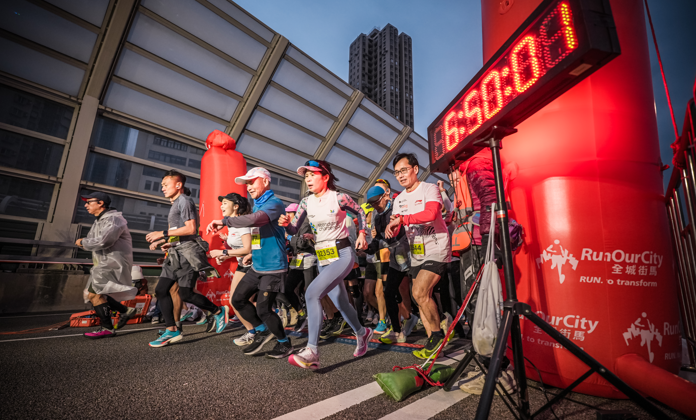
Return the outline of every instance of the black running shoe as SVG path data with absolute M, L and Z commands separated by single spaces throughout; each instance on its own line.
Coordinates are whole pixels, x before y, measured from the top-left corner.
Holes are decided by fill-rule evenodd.
M 307 320 L 306 314 L 305 316 L 298 316 L 298 319 L 294 329 L 295 332 L 301 332 L 306 326 L 305 324 Z
M 327 330 L 320 338 L 325 339 L 331 337 L 335 337 L 341 335 L 346 326 L 346 322 L 342 317 L 338 317 L 334 319 L 332 327 Z
M 211 314 L 210 313 L 207 317 L 206 332 L 209 333 L 216 332 L 216 320 L 215 315 Z
M 118 322 L 114 328 L 117 329 L 122 329 L 132 317 L 136 315 L 136 311 L 135 308 L 128 308 L 128 310 L 124 313 L 119 314 L 119 318 Z
M 284 358 L 288 356 L 292 353 L 293 349 L 291 342 L 288 336 L 287 341 L 283 342 L 277 341 L 275 347 L 270 351 L 266 355 L 267 357 L 277 359 Z
M 265 331 L 256 333 L 252 343 L 245 347 L 243 351 L 244 355 L 252 355 L 260 351 L 263 346 L 273 338 L 273 336 L 267 328 Z
M 322 335 L 329 329 L 333 326 L 333 319 L 328 319 L 328 318 L 323 320 L 322 325 L 320 332 Z

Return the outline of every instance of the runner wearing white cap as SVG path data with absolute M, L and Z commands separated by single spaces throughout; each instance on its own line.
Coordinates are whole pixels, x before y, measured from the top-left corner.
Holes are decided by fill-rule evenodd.
M 246 175 L 234 179 L 237 184 L 247 186 L 247 191 L 254 201 L 253 213 L 236 217 L 225 217 L 221 220 L 213 220 L 207 228 L 207 232 L 217 232 L 224 226 L 231 228 L 252 228 L 252 253 L 243 258 L 243 263 L 252 262 L 252 267 L 239 282 L 232 297 L 232 306 L 252 325 L 256 331 L 253 341 L 243 349 L 244 355 L 251 355 L 256 353 L 275 336 L 277 340 L 275 348 L 266 354 L 269 358 L 282 358 L 288 356 L 293 350 L 290 340 L 285 333 L 281 320 L 273 309 L 278 293 L 283 293 L 288 265 L 285 243 L 285 232 L 278 224 L 279 217 L 283 216 L 285 207 L 283 203 L 270 188 L 271 178 L 269 171 L 259 166 L 248 171 Z M 248 300 L 257 293 L 257 303 L 255 308 Z
M 358 250 L 366 248 L 365 231 L 365 214 L 349 195 L 337 191 L 335 184 L 336 179 L 328 162 L 311 160 L 297 169 L 298 174 L 304 177 L 308 189 L 312 194 L 302 199 L 293 220 L 284 215 L 280 217 L 279 224 L 284 227 L 288 233 L 295 234 L 304 221 L 308 220 L 314 234 L 315 248 L 319 262 L 319 274 L 308 288 L 305 295 L 308 313 L 308 345 L 299 352 L 288 357 L 290 363 L 301 368 L 314 369 L 319 368 L 318 343 L 322 320 L 321 298 L 328 295 L 356 334 L 357 344 L 354 356 L 359 357 L 366 353 L 372 334 L 372 329 L 361 326 L 356 310 L 351 306 L 343 280 L 353 268 L 355 260 L 345 220 L 347 210 L 358 216 L 358 235 L 355 246 Z

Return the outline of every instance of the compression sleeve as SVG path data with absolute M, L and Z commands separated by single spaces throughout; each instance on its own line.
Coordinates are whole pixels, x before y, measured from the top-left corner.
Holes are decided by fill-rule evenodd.
M 425 208 L 423 211 L 413 214 L 403 216 L 402 221 L 403 225 L 422 224 L 434 221 L 439 214 L 440 213 L 441 203 L 434 201 L 430 201 L 425 204 Z
M 364 231 L 367 224 L 366 221 L 366 217 L 363 209 L 355 203 L 353 199 L 348 195 L 344 193 L 338 192 L 337 196 L 339 203 L 340 208 L 345 211 L 349 211 L 352 213 L 357 215 L 358 225 L 358 231 Z
M 271 221 L 269 217 L 264 211 L 258 211 L 251 214 L 244 215 L 235 217 L 224 217 L 222 220 L 225 225 L 229 227 L 235 228 L 254 227 L 258 227 L 266 225 L 270 223 Z

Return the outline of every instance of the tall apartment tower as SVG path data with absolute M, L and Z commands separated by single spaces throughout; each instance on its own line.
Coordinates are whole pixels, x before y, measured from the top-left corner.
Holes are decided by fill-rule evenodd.
M 387 24 L 382 30 L 375 28 L 368 35 L 360 34 L 350 46 L 349 71 L 349 81 L 351 85 L 362 92 L 389 113 L 410 127 L 414 128 L 413 101 L 412 42 L 411 37 L 404 33 L 399 34 L 398 29 L 391 24 Z

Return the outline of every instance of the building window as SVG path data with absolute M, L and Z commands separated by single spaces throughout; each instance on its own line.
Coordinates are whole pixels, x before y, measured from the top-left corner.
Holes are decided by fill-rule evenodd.
M 67 139 L 74 111 L 73 107 L 49 100 L 45 98 L 0 84 L 0 122 L 34 131 L 63 139 Z

